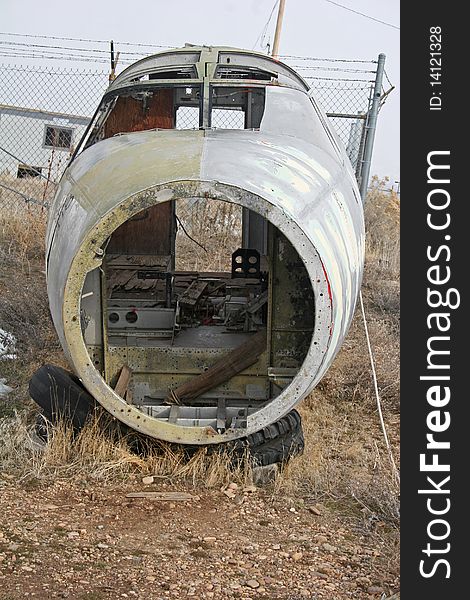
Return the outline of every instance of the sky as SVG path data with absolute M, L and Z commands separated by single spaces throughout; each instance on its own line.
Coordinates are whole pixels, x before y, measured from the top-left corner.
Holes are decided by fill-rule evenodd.
M 252 49 L 264 28 L 276 0 L 181 0 L 141 0 L 137 2 L 118 0 L 81 0 L 76 3 L 67 3 L 50 0 L 0 0 L 2 32 L 152 43 L 177 47 L 186 43 L 231 46 Z M 382 52 L 386 54 L 386 71 L 395 88 L 388 98 L 379 115 L 371 174 L 389 178 L 392 184 L 400 179 L 399 142 L 399 43 L 400 33 L 397 29 L 348 11 L 327 0 L 286 0 L 286 5 L 279 53 L 287 55 L 374 60 Z M 399 0 L 338 0 L 339 4 L 395 26 L 399 27 Z M 268 27 L 264 40 L 273 42 L 277 8 Z M 262 51 L 259 40 L 254 50 Z M 21 59 L 0 59 L 10 63 Z

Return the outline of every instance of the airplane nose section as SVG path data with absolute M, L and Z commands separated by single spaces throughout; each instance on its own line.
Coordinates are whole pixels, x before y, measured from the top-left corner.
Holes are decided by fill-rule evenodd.
M 60 187 L 51 218 L 48 257 L 48 287 L 52 316 L 64 348 L 87 390 L 113 415 L 136 430 L 166 441 L 197 444 L 218 443 L 253 433 L 283 417 L 313 389 L 331 363 L 349 327 L 362 274 L 363 244 L 362 208 L 354 181 L 335 156 L 300 139 L 287 145 L 284 136 L 256 131 L 148 131 L 123 135 L 96 143 L 74 160 Z M 217 428 L 217 404 L 208 396 L 203 407 L 191 404 L 180 409 L 152 408 L 146 398 L 158 398 L 160 381 L 182 381 L 183 358 L 189 347 L 179 348 L 147 336 L 146 346 L 139 345 L 142 334 L 138 325 L 128 323 L 119 329 L 120 303 L 136 316 L 136 300 L 112 299 L 106 291 L 112 283 L 115 269 L 126 269 L 119 262 L 127 252 L 127 259 L 136 261 L 135 278 L 143 271 L 142 250 L 129 253 L 129 248 L 139 245 L 138 235 L 123 237 L 127 251 L 116 252 L 117 233 L 145 215 L 159 215 L 159 208 L 193 200 L 234 204 L 253 217 L 254 233 L 267 232 L 261 254 L 266 253 L 269 286 L 267 312 L 258 326 L 267 330 L 267 347 L 253 372 L 245 370 L 241 376 L 248 378 L 242 393 L 250 404 L 244 410 L 243 427 Z M 138 402 L 128 402 L 114 388 L 117 369 L 131 363 L 139 395 Z M 94 293 L 94 342 L 84 339 L 91 333 L 87 324 L 85 284 Z M 205 363 L 215 368 L 231 348 L 234 352 L 238 342 L 227 348 L 218 341 L 215 355 Z M 241 402 L 224 401 L 224 414 L 236 425 L 238 417 L 230 412 Z M 176 315 L 170 294 L 166 309 L 149 308 L 149 319 L 166 310 Z M 151 266 L 147 271 L 162 269 L 173 278 L 171 251 L 166 266 Z M 157 362 L 174 362 L 173 375 L 161 372 Z M 249 378 L 256 377 L 267 389 L 257 401 L 251 399 L 260 385 Z M 110 300 L 116 305 L 114 321 L 108 318 Z M 311 311 L 303 306 L 310 293 Z M 195 357 L 193 372 L 201 361 Z

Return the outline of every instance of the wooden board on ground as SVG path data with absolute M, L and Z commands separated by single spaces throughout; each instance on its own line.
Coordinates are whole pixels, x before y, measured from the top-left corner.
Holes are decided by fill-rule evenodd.
M 135 492 L 126 494 L 126 498 L 144 498 L 153 500 L 164 501 L 186 501 L 191 500 L 195 497 L 189 493 L 181 492 L 152 492 Z

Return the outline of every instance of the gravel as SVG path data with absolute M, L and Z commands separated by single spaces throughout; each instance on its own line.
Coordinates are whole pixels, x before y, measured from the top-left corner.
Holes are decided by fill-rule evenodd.
M 156 600 L 195 598 L 199 599 L 296 600 L 307 598 L 314 600 L 379 600 L 383 593 L 390 595 L 398 590 L 398 577 L 390 559 L 390 544 L 386 537 L 351 530 L 351 521 L 323 507 L 321 517 L 299 503 L 295 513 L 290 512 L 290 500 L 259 489 L 244 492 L 239 486 L 230 488 L 245 499 L 240 505 L 219 490 L 198 490 L 197 500 L 156 503 L 144 498 L 128 499 L 126 494 L 143 486 L 136 481 L 113 487 L 87 483 L 87 489 L 64 481 L 28 486 L 7 478 L 2 481 L 0 500 L 0 590 L 8 600 L 68 598 L 75 600 L 133 598 Z M 194 488 L 179 486 L 177 490 L 194 492 Z

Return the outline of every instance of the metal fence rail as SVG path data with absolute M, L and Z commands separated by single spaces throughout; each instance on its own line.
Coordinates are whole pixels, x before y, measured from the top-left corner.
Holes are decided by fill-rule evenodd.
M 0 65 L 0 210 L 13 207 L 18 210 L 27 205 L 39 204 L 47 207 L 54 194 L 55 188 L 108 84 L 108 72 L 101 70 L 91 71 L 31 65 Z M 373 91 L 376 80 L 377 63 L 373 61 L 341 61 L 334 59 L 310 59 L 302 60 L 298 57 L 285 57 L 285 61 L 292 66 L 311 84 L 312 92 L 330 119 L 347 152 L 360 184 L 364 166 L 364 156 L 372 149 L 368 147 L 368 136 L 374 99 Z M 214 120 L 213 126 L 238 128 L 243 127 L 241 116 L 234 111 L 221 110 Z M 178 111 L 176 128 L 198 127 L 196 111 L 186 107 Z M 380 97 L 384 99 L 391 89 L 386 92 L 380 84 Z

